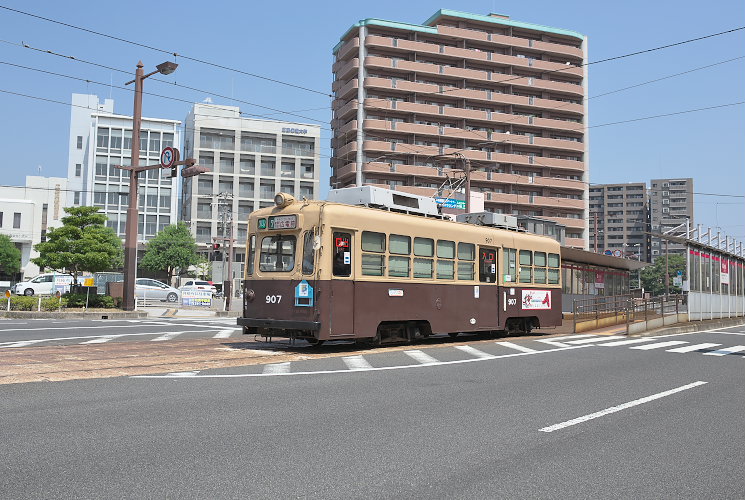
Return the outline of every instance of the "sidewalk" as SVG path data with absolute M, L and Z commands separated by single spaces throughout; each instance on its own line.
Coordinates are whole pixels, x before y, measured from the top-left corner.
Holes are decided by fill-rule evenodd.
M 226 311 L 203 308 L 198 309 L 153 307 L 149 307 L 138 310 L 144 313 L 147 317 L 152 318 L 156 317 L 161 318 L 193 318 L 236 317 L 240 316 L 240 311 Z
M 745 317 L 739 318 L 720 319 L 697 321 L 692 321 L 670 325 L 660 328 L 643 332 L 643 333 L 631 336 L 635 337 L 656 336 L 695 332 L 741 325 L 745 324 Z M 553 328 L 535 329 L 532 334 L 541 335 L 569 335 L 574 333 L 573 328 L 573 321 L 564 319 L 561 326 Z M 626 335 L 626 323 L 618 324 L 584 332 L 583 333 L 598 335 Z

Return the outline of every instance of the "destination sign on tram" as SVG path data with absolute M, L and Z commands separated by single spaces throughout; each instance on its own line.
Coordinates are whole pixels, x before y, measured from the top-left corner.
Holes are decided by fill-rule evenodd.
M 268 219 L 268 230 L 294 229 L 297 227 L 297 215 L 287 215 L 285 216 L 270 216 Z

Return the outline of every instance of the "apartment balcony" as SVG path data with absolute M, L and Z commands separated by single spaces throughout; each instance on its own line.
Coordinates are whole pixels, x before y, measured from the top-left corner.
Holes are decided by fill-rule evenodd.
M 447 46 L 444 46 L 441 53 L 445 55 L 464 59 L 485 61 L 489 60 L 489 53 L 473 49 L 460 48 Z
M 506 204 L 531 206 L 553 208 L 571 208 L 582 209 L 584 206 L 574 206 L 575 204 L 565 202 L 575 202 L 583 200 L 574 200 L 534 195 L 527 195 L 512 193 L 497 193 L 485 192 L 485 198 L 486 200 L 498 203 Z
M 440 54 L 440 46 L 436 44 L 406 40 L 394 40 L 390 39 L 390 43 L 389 47 L 393 47 L 408 51 L 413 51 L 418 53 L 435 54 Z
M 347 134 L 356 131 L 357 127 L 357 120 L 352 120 L 341 126 L 337 128 L 336 135 L 337 137 L 346 135 Z
M 532 99 L 528 98 L 522 98 L 528 100 L 527 105 L 534 106 L 545 109 L 554 110 L 559 110 L 563 112 L 581 114 L 585 113 L 583 104 L 578 104 L 567 102 L 547 99 L 537 98 Z
M 462 39 L 486 42 L 490 42 L 501 47 L 512 47 L 531 48 L 537 51 L 541 51 L 556 55 L 566 55 L 581 59 L 583 56 L 583 49 L 572 46 L 508 36 L 504 35 L 487 33 L 479 31 L 462 28 L 438 25 L 438 34 L 449 36 L 455 39 Z
M 540 147 L 555 149 L 559 149 L 573 152 L 582 153 L 584 152 L 584 143 L 580 142 L 557 139 L 539 137 L 535 137 L 530 143 Z
M 336 54 L 337 61 L 346 60 L 351 56 L 356 56 L 359 51 L 359 39 L 360 38 L 356 37 L 345 42 L 341 49 Z
M 332 71 L 335 75 L 336 80 L 345 80 L 356 75 L 359 67 L 359 58 L 354 58 L 348 61 L 344 60 L 337 61 L 332 67 Z
M 582 85 L 578 84 L 566 83 L 531 77 L 524 77 L 518 78 L 511 75 L 496 75 L 491 79 L 497 83 L 502 82 L 508 83 L 514 87 L 520 87 L 530 89 L 535 89 L 564 92 L 574 94 L 575 96 L 582 97 L 584 92 Z
M 578 248 L 582 249 L 583 247 L 584 249 L 585 241 L 583 238 L 567 238 L 569 237 L 565 238 L 565 242 L 564 246 Z
M 364 123 L 365 130 L 380 131 L 392 131 L 411 134 L 439 136 L 439 127 L 430 125 L 423 125 L 411 123 L 399 122 L 389 122 L 385 120 L 377 120 L 367 119 Z
M 585 191 L 585 184 L 583 181 L 579 180 L 564 179 L 551 177 L 533 177 L 531 183 L 537 186 L 548 186 L 562 188 L 572 189 L 583 192 Z M 582 208 L 584 208 L 584 200 L 583 200 Z
M 569 229 L 581 229 L 583 230 L 587 229 L 585 220 L 583 219 L 549 216 L 540 216 L 543 218 L 550 220 L 552 220 L 564 225 Z
M 345 120 L 350 118 L 356 114 L 358 106 L 357 100 L 353 100 L 343 105 L 336 110 L 334 114 L 335 118 L 341 120 Z M 341 100 L 335 100 L 334 103 L 339 103 L 344 102 Z
M 444 107 L 442 114 L 446 116 L 460 118 L 473 119 L 486 120 L 489 118 L 486 111 L 467 109 L 451 107 Z
M 488 75 L 487 71 L 447 66 L 441 66 L 441 74 L 458 78 L 479 80 L 486 81 L 490 81 Z
M 530 124 L 540 127 L 557 130 L 580 132 L 584 133 L 584 127 L 582 123 L 546 118 L 533 118 Z
M 342 99 L 347 100 L 355 98 L 357 94 L 358 88 L 358 78 L 353 78 L 355 79 L 350 80 L 343 84 L 340 89 L 333 89 L 336 93 L 336 99 Z
M 357 148 L 357 144 L 356 140 L 351 142 L 338 148 L 337 148 L 335 156 L 339 157 L 343 157 L 349 154 L 356 153 Z

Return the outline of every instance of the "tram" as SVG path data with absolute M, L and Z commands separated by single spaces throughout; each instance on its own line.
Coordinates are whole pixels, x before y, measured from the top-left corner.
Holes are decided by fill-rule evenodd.
M 297 200 L 284 192 L 275 196 L 275 206 L 255 211 L 249 216 L 247 250 L 243 289 L 243 315 L 237 319 L 245 334 L 302 339 L 316 345 L 328 340 L 354 340 L 376 344 L 413 341 L 436 334 L 456 335 L 460 332 L 530 332 L 533 328 L 561 325 L 561 268 L 559 243 L 551 238 L 510 230 L 376 208 L 324 201 Z

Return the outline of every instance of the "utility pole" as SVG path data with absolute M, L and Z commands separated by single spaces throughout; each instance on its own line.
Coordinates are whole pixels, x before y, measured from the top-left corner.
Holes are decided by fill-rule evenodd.
M 223 192 L 218 195 L 218 215 L 220 223 L 222 236 L 221 236 L 223 252 L 223 292 L 225 300 L 225 309 L 229 312 L 232 296 L 232 276 L 233 244 L 233 214 L 232 207 L 233 193 Z

